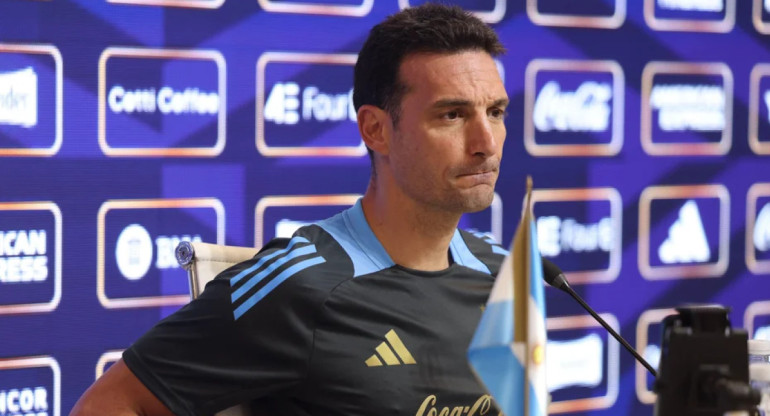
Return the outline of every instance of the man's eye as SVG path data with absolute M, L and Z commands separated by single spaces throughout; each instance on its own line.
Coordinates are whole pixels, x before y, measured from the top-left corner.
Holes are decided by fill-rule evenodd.
M 498 108 L 494 108 L 489 110 L 489 113 L 490 117 L 497 119 L 501 119 L 505 118 L 506 114 L 505 110 Z
M 451 111 L 444 113 L 443 118 L 450 120 L 454 120 L 460 117 L 460 115 L 459 111 L 454 110 L 452 111 Z

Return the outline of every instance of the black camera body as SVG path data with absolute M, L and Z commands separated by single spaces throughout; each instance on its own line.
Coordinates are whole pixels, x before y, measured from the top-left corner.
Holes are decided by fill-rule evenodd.
M 750 387 L 749 380 L 747 334 L 745 330 L 731 328 L 728 316 L 729 309 L 720 306 L 711 305 L 707 306 L 690 306 L 677 308 L 678 314 L 668 316 L 663 321 L 663 332 L 659 370 L 654 386 L 657 397 L 654 409 L 655 416 L 721 416 L 727 411 L 745 410 L 751 412 L 759 402 L 759 393 Z

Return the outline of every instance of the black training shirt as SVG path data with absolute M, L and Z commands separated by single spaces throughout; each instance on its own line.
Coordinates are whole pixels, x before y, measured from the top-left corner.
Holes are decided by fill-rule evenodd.
M 483 235 L 457 230 L 450 245 L 451 266 L 437 273 L 412 270 L 394 264 L 367 224 L 359 201 L 354 207 L 320 223 L 300 228 L 291 239 L 276 239 L 265 247 L 255 258 L 228 269 L 207 285 L 201 296 L 155 326 L 124 353 L 123 358 L 133 373 L 170 409 L 180 415 L 206 415 L 240 403 L 249 403 L 256 414 L 301 416 L 360 415 L 450 415 L 465 416 L 498 415 L 497 409 L 472 375 L 465 356 L 505 251 Z

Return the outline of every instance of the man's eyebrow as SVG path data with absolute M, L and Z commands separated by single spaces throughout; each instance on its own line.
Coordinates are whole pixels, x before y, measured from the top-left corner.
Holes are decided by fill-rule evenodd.
M 435 102 L 431 107 L 438 108 L 457 107 L 472 106 L 473 104 L 470 100 L 449 98 L 450 99 L 442 99 Z M 493 102 L 491 106 L 499 106 L 506 107 L 509 103 L 509 98 L 499 98 Z
M 495 100 L 492 105 L 493 106 L 507 107 L 508 106 L 510 102 L 508 98 L 502 98 Z
M 447 99 L 442 99 L 435 102 L 431 107 L 437 108 L 456 107 L 471 106 L 472 104 L 470 100 L 451 98 Z

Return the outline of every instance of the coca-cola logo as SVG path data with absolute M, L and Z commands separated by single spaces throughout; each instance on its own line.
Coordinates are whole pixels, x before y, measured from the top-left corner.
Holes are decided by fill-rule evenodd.
M 483 416 L 488 414 L 492 408 L 492 401 L 490 395 L 484 395 L 478 398 L 472 406 L 461 406 L 461 405 L 450 407 L 437 405 L 437 395 L 430 395 L 425 398 L 420 407 L 417 411 L 415 416 L 447 416 L 451 415 L 462 416 Z M 498 416 L 503 415 L 500 412 Z
M 547 132 L 553 130 L 564 132 L 600 132 L 608 130 L 611 111 L 609 103 L 613 95 L 612 88 L 609 84 L 590 81 L 583 82 L 575 91 L 562 91 L 561 85 L 555 81 L 550 81 L 543 86 L 534 104 L 533 121 L 538 131 Z

